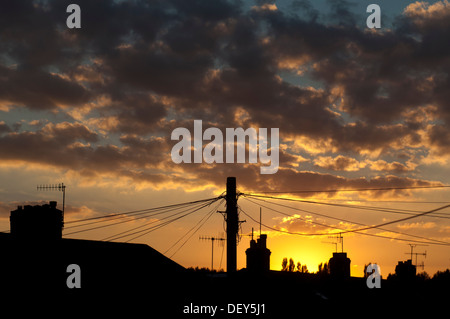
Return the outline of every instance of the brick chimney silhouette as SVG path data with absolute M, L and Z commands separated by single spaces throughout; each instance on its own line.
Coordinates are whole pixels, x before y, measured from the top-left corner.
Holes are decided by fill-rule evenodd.
M 62 239 L 62 234 L 63 224 L 64 224 L 62 211 L 56 208 L 57 204 L 57 201 L 50 201 L 49 204 L 31 206 L 31 205 L 20 206 L 15 210 L 11 211 L 10 218 L 10 224 L 11 234 L 14 239 L 23 240 L 39 240 L 43 239 L 47 240 Z

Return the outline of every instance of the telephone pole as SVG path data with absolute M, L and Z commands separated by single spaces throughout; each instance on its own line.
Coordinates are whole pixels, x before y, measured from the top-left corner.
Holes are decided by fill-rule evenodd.
M 236 180 L 235 177 L 227 177 L 226 198 L 226 220 L 227 228 L 226 226 L 227 238 L 227 273 L 232 273 L 236 272 L 237 268 L 237 237 L 238 233 L 239 223 L 237 208 Z

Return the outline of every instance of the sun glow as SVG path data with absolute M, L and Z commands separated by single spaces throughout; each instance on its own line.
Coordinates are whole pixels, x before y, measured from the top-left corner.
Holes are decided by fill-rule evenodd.
M 289 263 L 289 259 L 292 258 L 297 269 L 297 263 L 307 266 L 308 272 L 318 272 L 318 264 L 327 262 L 332 256 L 332 250 L 328 245 L 322 244 L 316 239 L 293 238 L 289 236 L 281 236 L 272 239 L 269 248 L 272 252 L 271 257 L 271 264 L 270 266 L 272 270 L 281 270 L 283 258 L 287 258 Z

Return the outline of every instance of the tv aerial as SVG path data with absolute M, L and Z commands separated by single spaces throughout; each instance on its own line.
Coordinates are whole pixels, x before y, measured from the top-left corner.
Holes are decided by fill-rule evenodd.
M 419 244 L 407 244 L 410 246 L 411 250 L 409 253 L 405 253 L 405 254 L 409 254 L 411 262 L 412 262 L 413 255 L 415 255 L 415 266 L 417 267 L 421 267 L 423 271 L 424 269 L 424 264 L 423 260 L 421 264 L 418 264 L 417 259 L 417 255 L 424 256 L 426 259 L 427 253 L 426 249 L 424 253 L 420 253 L 414 252 L 414 248 L 417 246 L 427 246 L 429 245 Z
M 338 242 L 324 241 L 321 242 L 324 243 L 331 244 L 335 245 L 335 252 L 337 252 L 337 246 Z
M 341 252 L 343 252 L 343 240 L 342 233 L 339 233 L 333 236 L 328 236 L 328 238 L 336 238 L 337 241 L 336 246 L 336 253 L 337 251 L 337 243 L 340 243 L 341 245 Z
M 52 184 L 38 185 L 37 188 L 38 191 L 43 190 L 57 191 L 61 191 L 62 193 L 62 211 L 63 221 L 64 219 L 65 200 L 65 197 L 66 185 L 63 184 L 65 183 L 60 183 L 58 184 Z
M 223 248 L 224 244 L 224 241 L 227 239 L 223 237 L 223 233 L 221 236 L 213 237 L 215 236 L 199 236 L 199 240 L 205 241 L 211 241 L 212 256 L 211 257 L 211 270 L 213 270 L 214 254 L 214 242 L 216 241 L 220 242 L 219 243 Z

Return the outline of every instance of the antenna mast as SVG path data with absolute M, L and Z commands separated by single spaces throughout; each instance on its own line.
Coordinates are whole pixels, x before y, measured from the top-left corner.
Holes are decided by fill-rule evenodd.
M 332 242 L 322 241 L 322 243 L 332 244 L 335 245 L 335 252 L 337 252 L 337 244 L 339 243 L 335 242 Z
M 423 269 L 424 269 L 424 263 L 422 262 L 423 263 L 419 265 L 417 261 L 417 256 L 420 255 L 425 257 L 425 259 L 427 255 L 427 251 L 426 251 L 423 253 L 415 253 L 413 252 L 415 247 L 418 246 L 427 246 L 429 245 L 412 244 L 408 244 L 411 248 L 411 249 L 410 253 L 404 253 L 406 254 L 410 254 L 410 259 L 412 263 L 413 254 L 414 256 L 415 254 L 415 265 L 413 266 L 420 267 Z
M 65 195 L 66 185 L 63 184 L 65 183 L 62 183 L 58 184 L 38 185 L 37 188 L 38 192 L 40 190 L 51 190 L 62 191 L 62 197 L 63 195 L 62 202 L 62 211 L 63 221 L 64 219 L 65 201 Z
M 341 243 L 341 251 L 343 254 L 343 240 L 342 233 L 337 234 L 339 235 L 332 236 L 328 236 L 328 238 L 335 238 L 337 239 L 336 246 L 336 253 L 337 251 L 337 243 Z
M 211 242 L 212 253 L 211 260 L 211 272 L 214 268 L 213 269 L 214 254 L 214 241 L 219 240 L 217 241 L 222 241 L 222 242 L 226 240 L 225 238 L 219 237 L 204 236 L 200 236 L 199 239 L 202 240 L 210 240 Z
M 261 229 L 262 221 L 262 209 L 260 206 L 260 215 L 259 230 L 260 236 L 261 238 L 261 233 L 262 233 Z

